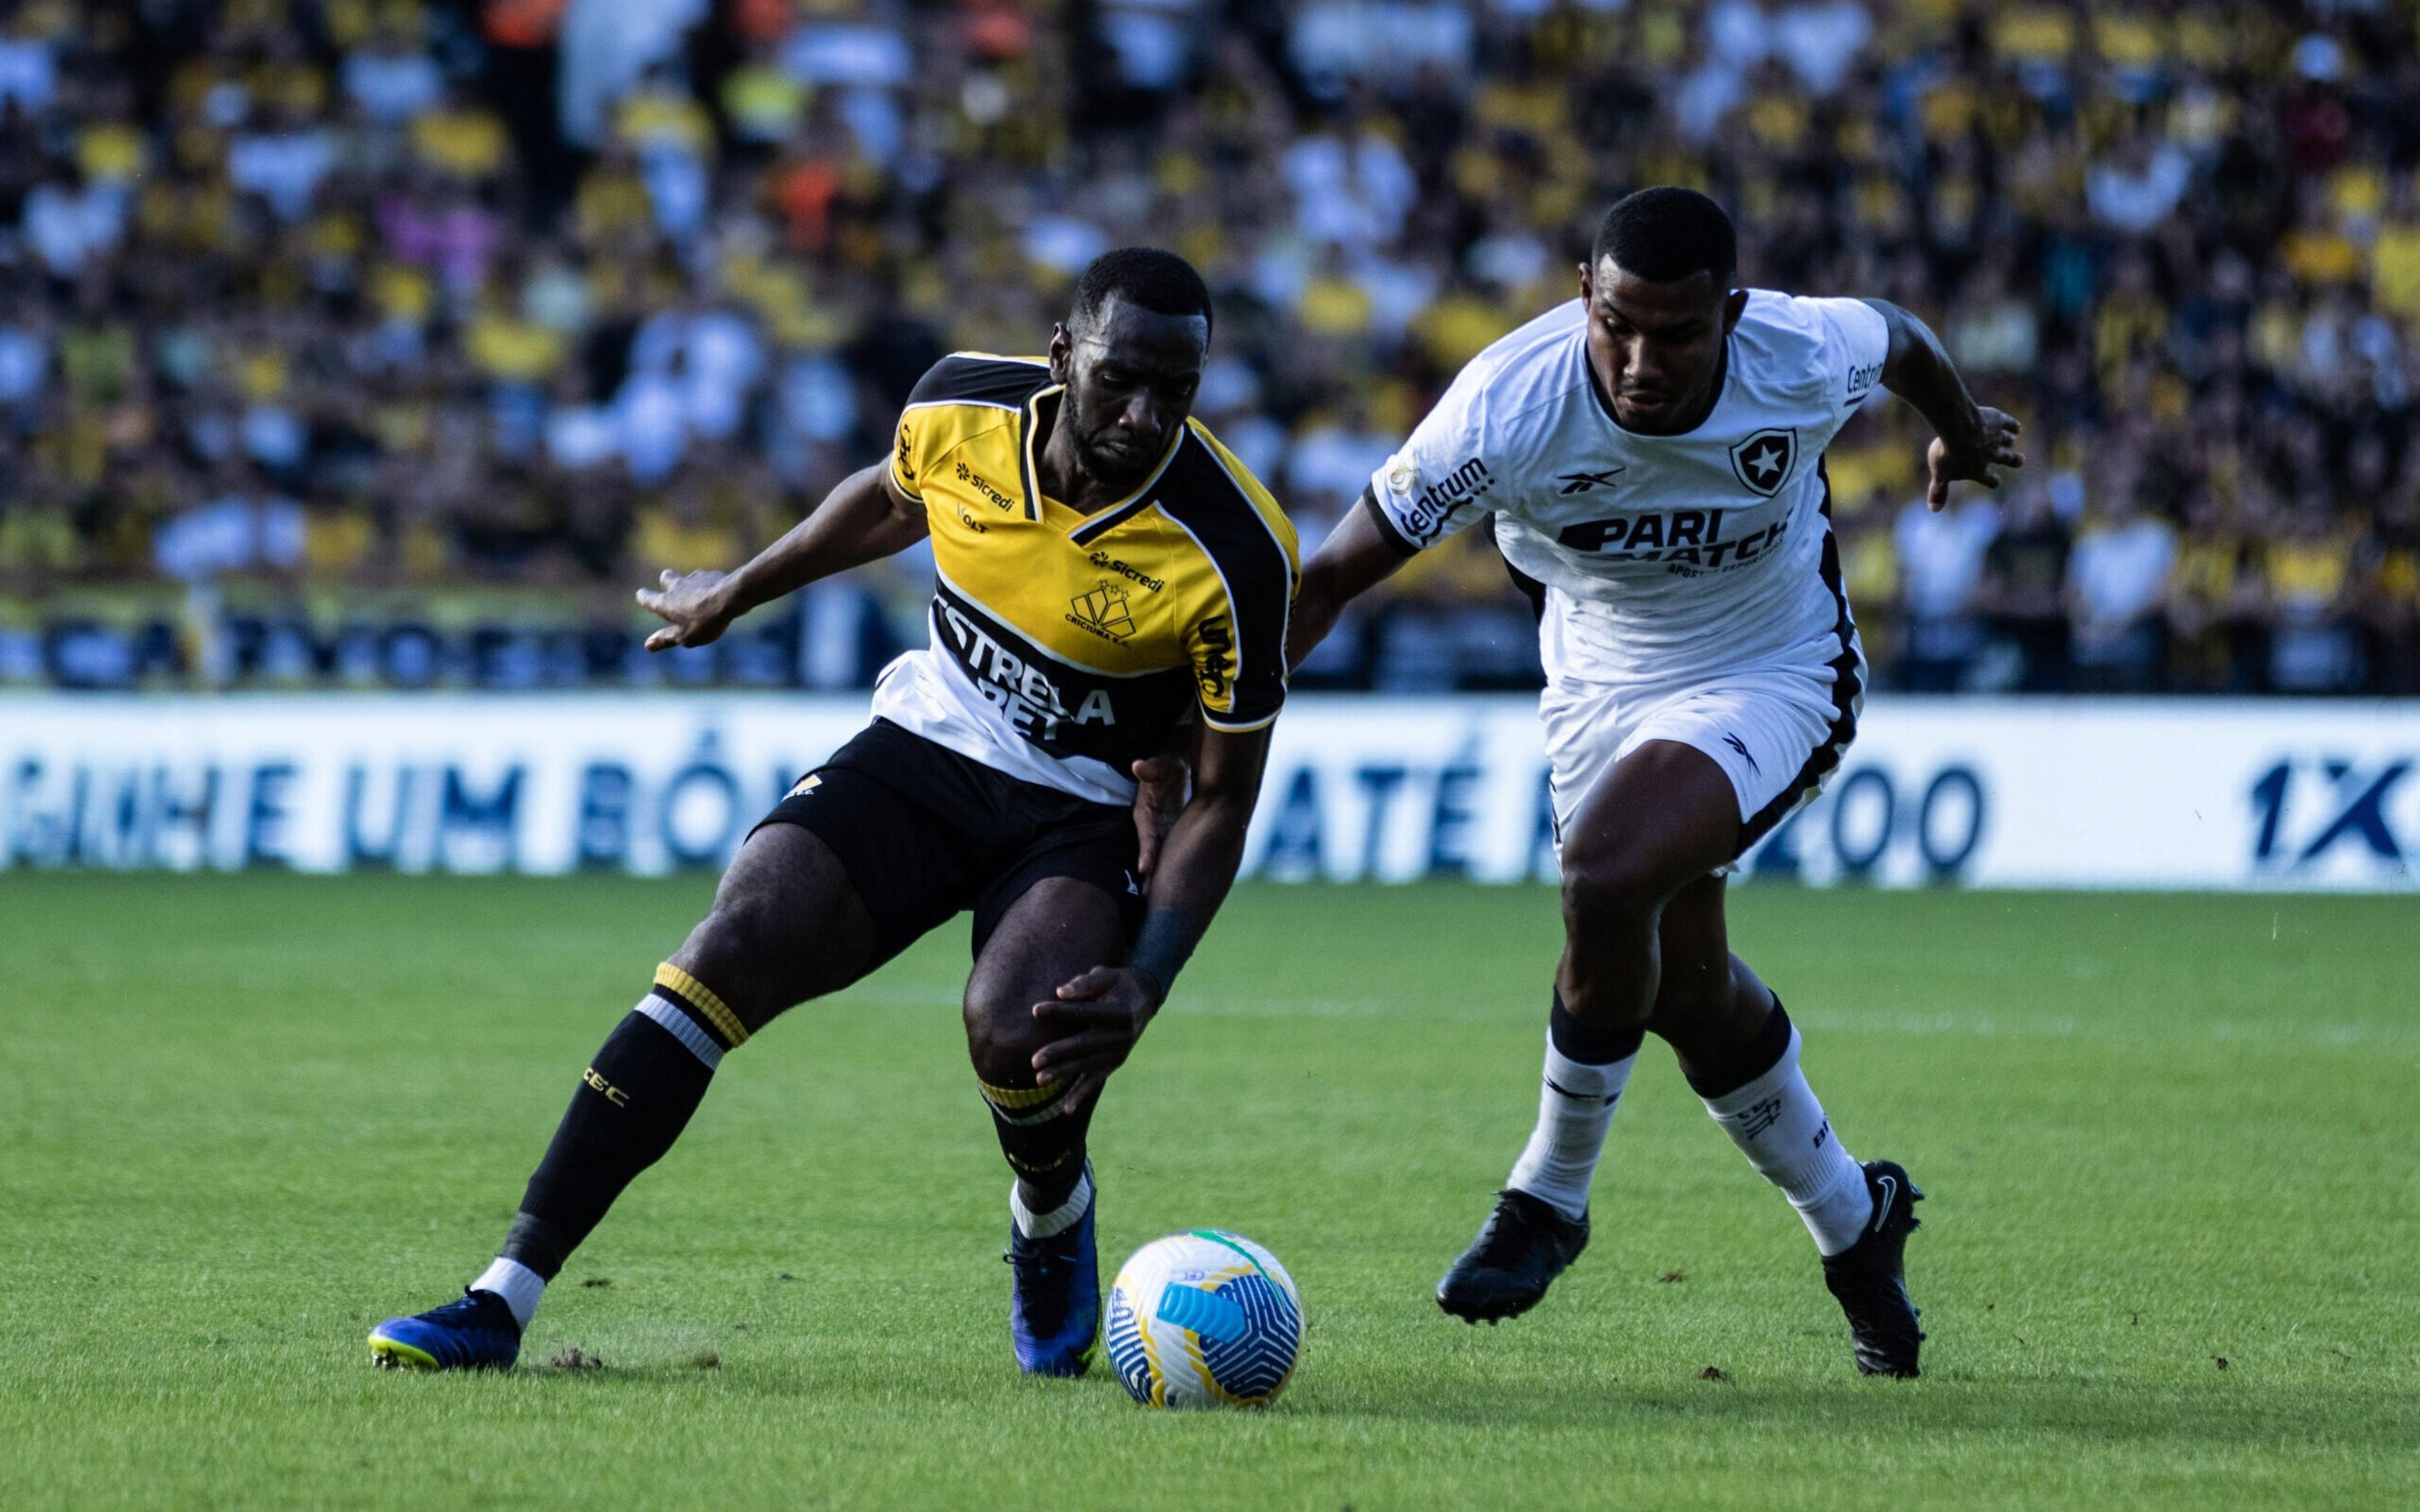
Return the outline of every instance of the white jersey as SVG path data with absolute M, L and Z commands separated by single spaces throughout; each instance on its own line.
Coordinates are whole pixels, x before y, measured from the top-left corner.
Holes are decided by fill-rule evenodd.
M 1721 393 L 1703 423 L 1682 436 L 1642 436 L 1617 424 L 1591 378 L 1586 348 L 1587 313 L 1576 299 L 1503 336 L 1468 364 L 1371 486 L 1383 519 L 1410 548 L 1424 548 L 1493 513 L 1499 548 L 1512 566 L 1544 584 L 1568 611 L 1549 618 L 1545 650 L 1550 676 L 1601 684 L 1668 686 L 1759 666 L 1826 662 L 1854 644 L 1830 527 L 1823 449 L 1878 384 L 1889 337 L 1883 316 L 1860 300 L 1799 298 L 1757 289 L 1730 339 Z

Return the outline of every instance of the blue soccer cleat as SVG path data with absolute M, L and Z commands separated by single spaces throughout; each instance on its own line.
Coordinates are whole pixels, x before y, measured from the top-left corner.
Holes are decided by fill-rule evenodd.
M 518 1357 L 521 1331 L 505 1301 L 494 1292 L 466 1289 L 463 1298 L 413 1317 L 391 1319 L 378 1325 L 367 1337 L 374 1363 L 384 1367 L 427 1370 L 446 1370 L 510 1367 Z
M 1097 1347 L 1102 1293 L 1097 1270 L 1094 1220 L 1097 1209 L 1097 1192 L 1078 1221 L 1057 1234 L 1042 1239 L 1028 1239 L 1013 1223 L 1010 1243 L 1002 1257 L 1013 1269 L 1011 1331 L 1018 1365 L 1025 1373 L 1065 1378 L 1080 1377 L 1087 1371 Z

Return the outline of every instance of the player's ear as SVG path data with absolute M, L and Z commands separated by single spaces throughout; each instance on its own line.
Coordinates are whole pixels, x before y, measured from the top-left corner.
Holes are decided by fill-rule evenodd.
M 1055 323 L 1047 353 L 1050 373 L 1054 382 L 1064 384 L 1069 378 L 1073 339 L 1064 323 Z
M 1579 296 L 1585 307 L 1592 309 L 1594 301 L 1594 283 L 1592 267 L 1588 263 L 1584 262 L 1576 266 L 1579 276 Z
M 1743 316 L 1748 298 L 1748 291 L 1743 287 L 1731 291 L 1726 298 L 1724 309 L 1723 330 L 1726 337 L 1733 331 Z

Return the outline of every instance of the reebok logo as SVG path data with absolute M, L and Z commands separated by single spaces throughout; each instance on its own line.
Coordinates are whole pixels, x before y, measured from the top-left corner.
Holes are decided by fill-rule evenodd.
M 1609 488 L 1615 486 L 1617 479 L 1626 469 L 1621 466 L 1616 466 L 1608 470 L 1601 471 L 1581 471 L 1559 475 L 1558 481 L 1562 485 L 1559 492 L 1565 496 L 1588 493 L 1600 486 Z
M 1736 734 L 1726 733 L 1722 737 L 1725 744 L 1735 751 L 1747 763 L 1751 769 L 1761 774 L 1761 768 L 1745 744 Z

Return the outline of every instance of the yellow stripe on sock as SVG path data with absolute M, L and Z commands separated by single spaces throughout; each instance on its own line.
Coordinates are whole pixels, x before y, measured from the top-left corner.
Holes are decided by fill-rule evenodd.
M 979 1088 L 985 1100 L 1003 1111 L 1013 1111 L 1035 1107 L 1062 1096 L 1066 1089 L 1065 1084 L 1059 1083 L 1029 1088 L 1015 1088 L 999 1087 L 978 1081 Z
M 714 992 L 684 970 L 667 962 L 659 965 L 654 978 L 655 985 L 670 989 L 704 1013 L 734 1048 L 747 1041 L 750 1033 L 739 1019 Z

